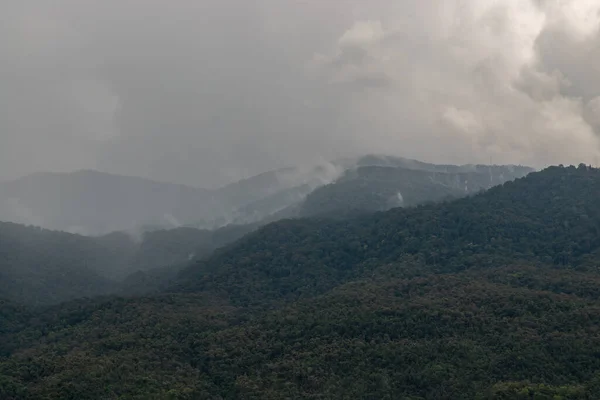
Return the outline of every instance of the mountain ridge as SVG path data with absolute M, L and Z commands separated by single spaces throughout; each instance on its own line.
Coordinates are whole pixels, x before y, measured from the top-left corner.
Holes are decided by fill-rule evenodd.
M 76 300 L 30 316 L 7 304 L 10 328 L 0 335 L 0 395 L 12 399 L 63 398 L 174 398 L 273 399 L 288 398 L 531 399 L 592 400 L 600 390 L 600 330 L 600 211 L 596 205 L 600 186 L 600 170 L 580 167 L 552 167 L 459 200 L 391 210 L 342 220 L 323 218 L 282 220 L 259 229 L 183 270 L 179 285 L 149 296 Z
M 0 219 L 58 230 L 91 235 L 101 235 L 115 231 L 147 229 L 143 227 L 173 228 L 186 225 L 206 229 L 214 229 L 230 224 L 256 223 L 262 220 L 271 220 L 283 210 L 300 204 L 312 191 L 337 180 L 346 171 L 359 167 L 383 165 L 420 170 L 441 170 L 450 168 L 397 157 L 372 155 L 309 167 L 291 167 L 270 171 L 212 190 L 179 184 L 89 170 L 81 170 L 68 173 L 36 173 L 12 181 L 0 183 Z M 454 166 L 455 171 L 477 170 L 477 166 Z

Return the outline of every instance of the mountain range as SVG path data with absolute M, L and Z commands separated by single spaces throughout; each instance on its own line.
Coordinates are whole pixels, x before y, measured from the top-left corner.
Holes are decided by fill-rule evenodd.
M 359 208 L 368 211 L 401 205 L 391 192 L 402 190 L 408 204 L 415 204 L 424 199 L 435 200 L 449 196 L 457 197 L 520 177 L 532 171 L 530 168 L 510 166 L 453 166 L 429 164 L 397 157 L 371 155 L 354 159 L 343 160 L 308 168 L 285 168 L 264 173 L 226 186 L 215 191 L 176 184 L 157 182 L 141 178 L 121 176 L 86 170 L 69 173 L 38 173 L 0 184 L 0 220 L 87 235 L 102 235 L 117 231 L 139 232 L 147 230 L 179 227 L 184 225 L 204 229 L 214 229 L 231 224 L 244 224 L 266 222 L 282 217 L 306 216 L 331 210 L 315 210 L 321 197 L 362 196 L 373 190 L 373 194 L 368 193 L 376 204 L 363 204 L 370 200 L 361 199 L 357 205 L 347 204 L 343 208 Z M 416 186 L 427 185 L 429 193 L 413 194 L 410 189 Z M 302 205 L 308 195 L 310 205 Z M 467 185 L 468 178 L 478 183 Z M 408 188 L 404 179 L 413 181 Z M 366 180 L 372 187 L 364 188 Z M 309 197 L 318 188 L 322 190 Z M 430 198 L 433 191 L 440 191 Z M 339 198 L 332 203 L 338 205 Z
M 600 212 L 596 204 L 600 186 L 600 170 L 581 165 L 551 167 L 454 200 L 437 201 L 369 213 L 287 219 L 260 226 L 208 254 L 185 263 L 165 285 L 146 295 L 85 298 L 43 308 L 31 308 L 6 300 L 0 301 L 0 397 L 8 399 L 102 398 L 127 399 L 320 399 L 324 398 L 433 399 L 595 399 L 600 391 L 600 284 L 598 269 L 600 250 Z M 76 248 L 88 249 L 79 235 L 48 238 L 43 230 L 27 250 L 56 248 L 67 253 L 61 242 L 77 243 Z M 174 232 L 174 243 L 185 244 L 192 230 Z M 158 248 L 168 230 L 150 240 L 148 250 Z M 389 166 L 375 166 L 377 172 L 387 176 Z M 4 261 L 20 260 L 6 251 Z M 29 228 L 10 225 L 17 233 Z M 149 258 L 167 261 L 160 253 Z

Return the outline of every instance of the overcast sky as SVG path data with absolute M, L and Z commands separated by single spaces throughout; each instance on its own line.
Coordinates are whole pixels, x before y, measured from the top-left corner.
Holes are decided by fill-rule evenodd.
M 600 151 L 600 2 L 594 0 L 117 0 L 0 0 L 0 180 L 41 170 L 64 171 L 87 168 L 210 187 L 283 165 L 310 163 L 350 155 L 374 152 L 442 162 L 522 163 L 539 167 L 553 163 L 594 163 Z

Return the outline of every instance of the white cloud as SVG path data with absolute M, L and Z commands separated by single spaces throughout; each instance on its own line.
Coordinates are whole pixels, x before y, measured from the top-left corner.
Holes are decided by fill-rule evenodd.
M 540 166 L 552 163 L 589 161 L 598 155 L 599 142 L 590 125 L 593 113 L 588 105 L 585 117 L 581 96 L 572 86 L 573 71 L 546 66 L 543 51 L 539 46 L 539 40 L 549 29 L 556 30 L 558 25 L 567 32 L 580 20 L 599 9 L 600 5 L 591 3 L 581 7 L 574 1 L 559 4 L 512 1 L 462 1 L 446 2 L 443 12 L 432 12 L 426 16 L 427 26 L 434 25 L 442 28 L 424 32 L 415 28 L 410 15 L 397 15 L 392 24 L 388 15 L 385 31 L 380 23 L 369 21 L 355 23 L 341 38 L 353 37 L 368 38 L 360 41 L 360 58 L 353 54 L 354 47 L 342 45 L 328 57 L 321 55 L 321 66 L 330 75 L 330 82 L 345 82 L 347 91 L 339 96 L 350 99 L 350 114 L 364 118 L 368 122 L 361 126 L 378 151 L 390 150 L 390 143 L 396 143 L 419 157 L 452 161 L 469 158 L 473 161 L 487 162 L 490 157 L 499 162 L 525 163 Z M 592 41 L 595 30 L 584 22 L 577 32 Z M 365 76 L 386 78 L 368 81 Z M 560 13 L 565 20 L 557 20 Z M 593 44 L 600 44 L 596 37 Z M 399 136 L 405 140 L 393 140 Z
M 0 179 L 35 171 L 92 168 L 206 186 L 212 186 L 288 164 L 304 164 L 367 152 L 390 153 L 440 162 L 512 162 L 536 165 L 588 162 L 598 154 L 597 99 L 600 95 L 600 2 L 593 0 L 393 0 L 301 1 L 259 0 L 248 2 L 229 0 L 179 1 L 144 0 L 87 2 L 75 0 L 0 0 L 0 135 Z

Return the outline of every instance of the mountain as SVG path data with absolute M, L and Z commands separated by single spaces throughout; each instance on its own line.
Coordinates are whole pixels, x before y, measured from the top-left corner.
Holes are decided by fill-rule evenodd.
M 215 209 L 219 204 L 210 191 L 181 185 L 156 182 L 140 178 L 120 176 L 85 170 L 67 174 L 51 173 L 33 174 L 17 180 L 0 184 L 0 219 L 59 230 L 85 234 L 105 234 L 113 231 L 128 230 L 146 224 L 179 225 L 181 221 L 188 221 L 200 218 Z
M 291 168 L 272 171 L 228 185 L 218 190 L 209 190 L 133 177 L 122 176 L 86 170 L 69 173 L 38 173 L 13 181 L 0 183 L 0 220 L 39 226 L 50 229 L 90 235 L 100 235 L 112 232 L 154 227 L 159 229 L 189 225 L 200 228 L 213 229 L 230 224 L 244 224 L 257 222 L 263 218 L 302 199 L 315 188 L 330 180 L 326 177 L 329 172 L 320 167 L 307 171 Z
M 114 258 L 112 253 L 104 251 L 102 246 L 85 237 L 67 233 L 51 231 L 9 223 L 0 223 L 0 297 L 33 305 L 56 303 L 80 297 L 108 294 L 114 288 L 114 282 L 97 272 L 103 266 L 118 262 L 118 257 Z
M 600 391 L 600 280 L 598 265 L 600 246 L 600 211 L 596 205 L 600 186 L 600 170 L 580 167 L 553 167 L 456 201 L 404 208 L 348 219 L 285 220 L 265 226 L 183 270 L 175 287 L 150 297 L 81 299 L 30 315 L 10 307 L 13 323 L 3 336 L 5 357 L 0 360 L 0 397 L 9 399 L 70 398 L 160 399 L 165 398 L 278 399 L 282 398 L 495 399 L 595 399 Z
M 341 283 L 372 270 L 376 266 L 392 263 L 407 257 L 415 257 L 432 271 L 456 272 L 472 266 L 519 260 L 549 264 L 586 266 L 599 250 L 600 214 L 592 199 L 600 189 L 600 171 L 582 167 L 552 168 L 493 188 L 479 195 L 444 204 L 395 209 L 388 212 L 345 221 L 291 220 L 271 224 L 248 236 L 207 260 L 200 261 L 184 272 L 183 290 L 226 292 L 235 303 L 244 305 L 301 298 L 322 293 Z
M 516 176 L 523 176 L 534 170 L 530 167 L 514 165 L 499 165 L 467 164 L 462 165 L 440 164 L 429 163 L 407 158 L 387 155 L 375 154 L 371 154 L 352 159 L 340 160 L 340 164 L 344 165 L 348 168 L 355 167 L 373 166 L 403 168 L 407 169 L 434 172 L 459 173 L 470 172 L 488 172 L 492 170 L 494 175 L 505 174 L 505 173 L 512 174 Z
M 260 225 L 252 224 L 245 225 L 231 225 L 211 231 L 188 228 L 178 228 L 170 230 L 162 230 L 144 233 L 142 242 L 137 246 L 132 257 L 128 259 L 128 268 L 119 275 L 122 280 L 118 293 L 127 295 L 152 293 L 167 288 L 176 282 L 180 271 L 187 267 L 190 262 L 207 257 L 216 250 L 239 239 L 245 235 L 257 229 Z
M 283 211 L 292 206 L 301 203 L 307 195 L 315 189 L 330 182 L 339 176 L 343 171 L 342 166 L 331 163 L 325 163 L 321 165 L 306 167 L 289 167 L 266 172 L 262 174 L 230 184 L 215 191 L 215 196 L 230 207 L 229 211 L 215 214 L 212 219 L 201 220 L 192 226 L 213 229 L 232 224 L 237 225 L 250 224 L 273 221 Z
M 452 172 L 435 171 L 449 168 L 414 162 L 415 165 L 407 162 L 400 166 L 362 166 L 347 171 L 333 183 L 320 187 L 309 194 L 297 212 L 302 217 L 323 215 L 346 214 L 354 212 L 368 212 L 383 211 L 396 207 L 404 207 L 464 197 L 523 176 L 532 171 L 528 168 L 518 168 L 503 166 L 481 166 L 473 168 L 463 168 L 455 167 Z M 411 169 L 406 166 L 418 167 L 423 169 Z M 361 160 L 359 164 L 367 161 Z
M 528 167 L 509 165 L 437 165 L 399 157 L 380 155 L 369 155 L 360 157 L 337 160 L 329 164 L 325 164 L 303 173 L 292 168 L 279 171 L 280 176 L 273 173 L 261 175 L 257 182 L 263 189 L 270 181 L 271 188 L 280 186 L 274 184 L 276 175 L 279 182 L 292 182 L 301 185 L 288 187 L 263 198 L 256 199 L 234 211 L 232 221 L 239 224 L 244 223 L 271 222 L 284 218 L 290 218 L 320 216 L 350 216 L 361 213 L 387 210 L 394 207 L 409 206 L 463 197 L 526 175 L 534 170 Z M 242 192 L 251 190 L 242 186 Z
M 204 258 L 218 248 L 234 241 L 257 228 L 251 225 L 231 226 L 214 231 L 185 228 L 147 232 L 137 241 L 127 234 L 118 232 L 98 237 L 90 237 L 10 223 L 0 223 L 0 298 L 35 306 L 41 306 L 58 303 L 78 298 L 118 293 L 125 294 L 150 292 L 166 285 L 177 276 L 177 272 L 192 260 Z
M 102 235 L 117 231 L 146 231 L 184 226 L 212 230 L 231 224 L 239 225 L 273 221 L 279 218 L 313 215 L 313 204 L 307 205 L 308 213 L 298 213 L 304 200 L 315 190 L 333 182 L 337 184 L 317 193 L 309 201 L 333 200 L 330 205 L 343 207 L 366 206 L 366 210 L 379 210 L 388 198 L 361 199 L 357 205 L 336 199 L 348 195 L 350 199 L 368 195 L 374 189 L 376 194 L 385 195 L 407 184 L 400 182 L 400 171 L 395 178 L 384 177 L 379 173 L 364 173 L 371 167 L 384 167 L 398 169 L 436 173 L 440 184 L 435 190 L 430 189 L 432 182 L 423 182 L 424 188 L 418 188 L 417 177 L 409 183 L 410 187 L 432 194 L 432 199 L 422 196 L 422 200 L 438 200 L 437 192 L 445 193 L 454 191 L 444 187 L 444 174 L 455 174 L 447 179 L 459 181 L 467 176 L 480 176 L 483 188 L 522 176 L 532 170 L 525 167 L 477 166 L 454 166 L 429 164 L 397 157 L 371 155 L 308 167 L 293 167 L 274 170 L 227 185 L 219 189 L 211 190 L 87 170 L 70 173 L 39 173 L 9 182 L 0 183 L 0 220 L 89 235 Z M 397 205 L 392 201 L 383 208 Z M 325 207 L 321 212 L 328 212 L 330 208 Z
M 369 212 L 464 196 L 528 171 L 525 167 L 455 167 L 452 173 L 431 171 L 451 168 L 396 158 L 371 156 L 353 161 L 354 164 L 384 164 L 389 166 L 371 166 L 349 169 L 332 184 L 322 186 L 339 172 L 337 168 L 287 169 L 268 173 L 233 184 L 213 193 L 183 186 L 158 183 L 141 179 L 83 171 L 71 174 L 46 174 L 34 175 L 1 187 L 3 195 L 19 193 L 43 214 L 54 215 L 51 224 L 71 228 L 76 224 L 103 230 L 113 226 L 124 226 L 150 221 L 153 215 L 162 213 L 173 219 L 196 213 L 194 204 L 204 198 L 215 199 L 222 197 L 230 200 L 218 202 L 222 208 L 229 203 L 245 204 L 227 216 L 230 220 L 241 224 L 215 230 L 185 228 L 152 230 L 143 233 L 138 242 L 131 235 L 117 232 L 89 238 L 6 224 L 4 230 L 14 245 L 3 244 L 6 254 L 0 269 L 4 281 L 0 286 L 0 294 L 10 299 L 35 304 L 55 303 L 79 297 L 110 293 L 146 293 L 168 285 L 190 260 L 203 258 L 217 249 L 274 220 L 291 217 L 351 215 L 355 212 Z M 403 168 L 397 165 L 417 167 L 423 170 Z M 32 238 L 43 238 L 34 243 L 29 239 L 29 231 Z M 91 206 L 95 211 L 88 215 Z

